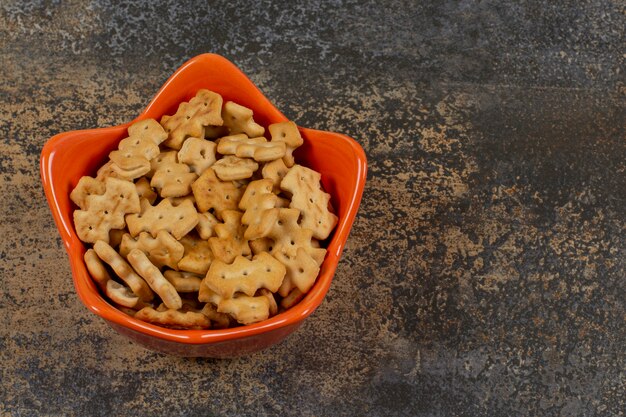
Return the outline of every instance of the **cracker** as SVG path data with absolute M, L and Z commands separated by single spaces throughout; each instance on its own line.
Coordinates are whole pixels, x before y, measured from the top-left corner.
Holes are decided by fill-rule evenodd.
M 285 144 L 281 142 L 270 143 L 263 137 L 248 138 L 245 134 L 227 136 L 220 138 L 217 146 L 217 150 L 220 154 L 227 155 L 234 155 L 241 158 L 251 158 L 259 162 L 271 161 L 282 158 L 285 154 L 286 150 Z
M 223 298 L 223 297 L 214 291 L 213 292 L 207 284 L 206 276 L 202 281 L 198 293 L 198 299 L 200 302 L 211 303 L 216 307 Z
M 95 282 L 102 291 L 106 293 L 107 282 L 111 280 L 111 277 L 106 268 L 96 253 L 94 249 L 88 249 L 85 253 L 83 257 L 88 271 L 90 275 Z
M 98 240 L 94 245 L 94 249 L 99 258 L 110 266 L 120 279 L 122 279 L 140 299 L 146 302 L 150 302 L 155 297 L 149 285 L 139 276 L 135 272 L 127 262 L 110 246 L 106 242 Z
M 136 187 L 139 198 L 149 200 L 150 204 L 154 204 L 158 196 L 156 192 L 152 188 L 149 182 L 146 177 L 140 177 L 135 183 L 135 187 Z
M 188 234 L 180 239 L 180 243 L 184 246 L 184 256 L 178 263 L 178 270 L 190 272 L 202 275 L 206 274 L 213 259 L 213 255 L 208 241 L 200 239 L 196 234 Z
M 270 252 L 274 256 L 286 266 L 286 276 L 278 292 L 284 298 L 295 286 L 305 292 L 314 284 L 326 253 L 326 249 L 318 248 L 312 241 L 312 231 L 301 227 L 296 223 L 300 214 L 298 209 L 276 209 L 278 213 L 277 220 L 268 236 L 272 241 Z
M 296 257 L 298 248 L 303 248 L 307 254 L 313 258 L 317 264 L 321 266 L 326 253 L 326 249 L 320 248 L 312 238 L 312 234 L 311 230 L 300 227 L 297 221 L 300 214 L 298 209 L 284 209 L 278 209 L 278 218 L 271 231 L 268 237 L 274 242 L 271 246 L 271 253 L 275 254 L 278 252 L 282 252 L 291 257 Z
M 221 213 L 225 223 L 215 224 L 214 230 L 217 236 L 209 238 L 208 242 L 214 258 L 226 263 L 230 263 L 234 260 L 236 256 L 248 256 L 251 252 L 247 241 L 244 236 L 246 227 L 241 224 L 242 213 L 234 210 L 226 210 Z
M 295 163 L 293 155 L 294 150 L 303 144 L 303 140 L 295 123 L 291 121 L 272 124 L 268 127 L 271 135 L 271 143 L 284 143 L 286 146 L 286 152 L 282 159 L 287 167 L 292 167 Z
M 294 306 L 298 303 L 304 298 L 305 294 L 298 289 L 299 288 L 294 288 L 287 296 L 282 299 L 280 304 L 282 308 L 287 309 L 288 309 Z
M 176 310 L 182 307 L 182 301 L 178 293 L 172 284 L 167 280 L 163 276 L 157 267 L 150 262 L 145 253 L 138 249 L 133 249 L 128 254 L 127 259 L 140 276 L 142 276 L 152 289 L 159 295 L 163 302 L 168 308 Z
M 177 151 L 174 150 L 170 151 L 164 151 L 160 152 L 157 156 L 150 161 L 151 169 L 146 175 L 146 177 L 151 178 L 158 169 L 165 165 L 173 164 L 178 162 Z
M 273 292 L 277 291 L 281 284 L 286 272 L 285 266 L 267 253 L 261 253 L 253 258 L 253 260 L 249 260 L 241 256 L 236 257 L 233 263 L 229 265 L 217 259 L 213 261 L 205 279 L 206 284 L 209 288 L 225 298 L 232 298 L 236 292 L 242 292 L 247 295 L 252 296 L 261 288 L 265 288 Z
M 241 220 L 242 224 L 249 225 L 245 232 L 245 238 L 251 240 L 267 236 L 277 218 L 277 210 L 274 209 L 278 201 L 278 197 L 272 192 L 272 182 L 269 178 L 250 182 L 247 187 L 239 203 L 239 208 L 245 211 Z
M 105 293 L 110 300 L 119 305 L 129 308 L 134 309 L 138 309 L 142 308 L 146 306 L 146 304 L 140 300 L 140 298 L 133 294 L 133 292 L 127 287 L 113 280 L 109 280 L 107 283 Z
M 174 287 L 179 293 L 187 293 L 198 292 L 200 289 L 200 287 L 203 277 L 197 274 L 189 272 L 181 271 L 167 270 L 162 274 Z
M 211 322 L 207 316 L 199 312 L 190 311 L 184 312 L 172 309 L 170 309 L 163 311 L 158 311 L 150 307 L 145 307 L 137 312 L 134 317 L 140 320 L 170 328 L 177 329 L 197 329 L 195 330 L 208 329 L 211 327 Z
M 191 191 L 191 184 L 196 180 L 198 176 L 190 170 L 189 166 L 183 163 L 167 163 L 160 166 L 155 172 L 151 180 L 150 185 L 158 190 L 159 194 L 162 198 L 173 197 L 179 197 L 188 195 Z
M 105 192 L 101 195 L 88 195 L 84 202 L 85 210 L 75 210 L 73 214 L 75 227 L 79 239 L 87 243 L 94 243 L 99 240 L 109 242 L 109 233 L 111 229 L 121 229 L 125 227 L 125 223 L 124 216 L 129 213 L 137 213 L 140 209 L 139 200 L 136 189 L 133 183 L 110 177 L 105 180 Z
M 199 138 L 191 137 L 186 139 L 178 153 L 178 158 L 179 162 L 187 164 L 197 175 L 201 175 L 205 170 L 215 163 L 216 159 L 215 150 L 216 152 L 216 145 L 214 142 Z
M 134 249 L 138 249 L 145 253 L 153 264 L 159 268 L 166 266 L 170 268 L 177 269 L 178 262 L 182 259 L 185 250 L 183 244 L 179 242 L 166 230 L 160 230 L 154 239 L 149 232 L 141 232 L 136 239 L 133 239 L 130 234 L 124 234 L 120 247 L 120 254 L 125 257 Z
M 278 311 L 278 307 L 273 293 L 268 290 L 264 288 L 258 291 L 259 296 L 263 296 L 267 298 L 269 302 L 269 315 L 272 316 L 276 315 Z
M 117 178 L 129 181 L 131 181 L 145 174 L 145 170 L 142 166 L 131 170 L 127 170 L 123 169 L 113 162 L 110 167 L 112 172 L 111 176 Z
M 229 315 L 222 313 L 218 312 L 216 306 L 210 303 L 208 303 L 202 308 L 201 313 L 208 317 L 211 321 L 212 328 L 221 329 L 228 328 L 230 324 L 230 320 Z
M 203 137 L 205 126 L 221 126 L 223 122 L 221 115 L 223 98 L 218 94 L 205 89 L 202 89 L 197 92 L 196 96 L 188 102 L 184 102 L 180 104 L 176 113 L 172 116 L 163 116 L 161 120 L 161 124 L 168 133 L 168 138 L 163 144 L 168 147 L 177 150 L 181 149 L 184 140 L 189 137 Z
M 208 240 L 210 237 L 215 236 L 214 228 L 219 222 L 215 216 L 209 212 L 199 213 L 198 216 L 199 220 L 196 227 L 196 231 L 201 239 Z
M 225 181 L 240 180 L 250 178 L 258 168 L 258 163 L 251 159 L 245 158 L 241 158 L 231 155 L 229 155 L 222 158 L 213 164 L 212 168 L 221 181 Z
M 223 124 L 229 128 L 230 134 L 244 133 L 250 137 L 258 137 L 263 135 L 265 130 L 262 126 L 256 123 L 253 119 L 253 112 L 252 110 L 231 101 L 229 101 L 224 104 L 222 112 Z
M 300 247 L 296 251 L 295 256 L 286 251 L 277 251 L 273 254 L 286 268 L 286 274 L 282 284 L 278 291 L 279 294 L 284 297 L 288 295 L 294 288 L 298 288 L 302 293 L 307 293 L 313 285 L 319 273 L 320 268 L 316 261 L 307 253 L 305 249 Z
M 281 188 L 291 193 L 292 197 L 290 207 L 299 209 L 301 213 L 300 223 L 302 227 L 312 230 L 315 238 L 323 240 L 327 238 L 335 226 L 338 220 L 337 216 L 328 210 L 330 195 L 322 190 L 320 182 L 322 175 L 315 171 L 300 165 L 296 165 L 290 169 L 281 182 Z
M 159 144 L 164 141 L 167 137 L 166 133 L 156 120 L 152 119 L 147 119 L 135 123 L 128 128 L 128 132 L 129 136 L 120 142 L 117 150 L 110 152 L 109 156 L 111 161 L 121 170 L 126 173 L 133 172 L 133 177 L 136 178 L 146 174 L 150 171 L 150 160 L 159 155 Z
M 253 297 L 240 294 L 232 298 L 222 300 L 217 307 L 218 312 L 229 314 L 238 322 L 245 325 L 262 321 L 269 318 L 270 310 L 270 302 L 268 298 L 264 296 Z
M 91 177 L 87 176 L 82 176 L 76 186 L 72 191 L 70 195 L 70 198 L 80 209 L 85 210 L 87 207 L 87 197 L 91 195 L 100 195 L 104 194 L 105 190 L 105 185 L 103 182 Z
M 219 180 L 212 168 L 208 168 L 192 185 L 192 190 L 199 212 L 206 212 L 210 210 L 214 210 L 217 216 L 221 217 L 221 213 L 225 210 L 232 210 L 237 209 L 238 204 L 243 194 L 244 190 L 235 186 L 232 182 L 227 182 Z
M 198 224 L 198 214 L 192 202 L 187 200 L 177 206 L 173 206 L 168 199 L 164 199 L 156 206 L 151 206 L 147 200 L 141 200 L 141 211 L 137 214 L 130 214 L 126 216 L 126 220 L 130 234 L 134 237 L 143 232 L 149 232 L 155 238 L 160 230 L 166 230 L 177 239 L 179 239 L 193 229 Z
M 253 254 L 256 255 L 262 252 L 271 252 L 273 248 L 274 243 L 272 239 L 266 237 L 264 238 L 260 238 L 249 241 L 249 245 Z
M 276 195 L 281 191 L 280 186 L 281 181 L 289 170 L 282 159 L 277 159 L 277 160 L 270 162 L 265 163 L 262 169 L 262 177 L 266 178 L 271 180 L 273 185 L 273 191 Z

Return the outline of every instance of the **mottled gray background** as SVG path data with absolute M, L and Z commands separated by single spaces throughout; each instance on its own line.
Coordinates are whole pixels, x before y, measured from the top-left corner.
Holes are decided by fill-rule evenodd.
M 625 264 L 625 127 L 624 46 L 626 20 L 624 1 L 349 1 L 215 2 L 165 5 L 152 2 L 4 1 L 0 3 L 0 321 L 0 414 L 4 416 L 265 415 L 330 416 L 623 416 L 626 407 Z M 153 353 L 125 340 L 83 307 L 74 292 L 68 263 L 38 181 L 39 152 L 48 138 L 61 131 L 119 124 L 134 118 L 173 71 L 190 57 L 205 52 L 221 53 L 241 68 L 285 114 L 303 126 L 346 133 L 362 143 L 371 167 L 361 209 L 326 301 L 296 334 L 268 351 L 235 360 L 182 359 Z

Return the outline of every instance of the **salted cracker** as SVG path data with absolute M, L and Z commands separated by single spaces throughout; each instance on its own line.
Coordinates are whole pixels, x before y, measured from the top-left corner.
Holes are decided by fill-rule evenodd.
M 180 239 L 180 243 L 184 246 L 184 255 L 178 263 L 178 270 L 190 272 L 202 275 L 206 274 L 213 259 L 213 255 L 208 241 L 202 239 L 193 233 L 190 233 Z
M 295 287 L 308 290 L 314 283 L 326 253 L 325 249 L 317 247 L 312 242 L 312 230 L 302 228 L 298 223 L 299 209 L 278 209 L 277 219 L 268 236 L 272 241 L 270 253 L 286 266 L 286 276 L 278 292 L 283 298 Z
M 284 122 L 272 124 L 268 127 L 271 135 L 271 143 L 277 144 L 280 143 L 284 143 L 286 147 L 286 151 L 282 159 L 287 167 L 292 167 L 295 163 L 293 155 L 294 150 L 303 144 L 303 140 L 295 123 L 291 121 Z
M 214 227 L 220 222 L 214 215 L 209 212 L 205 212 L 203 213 L 199 213 L 198 216 L 199 221 L 195 229 L 202 240 L 207 240 L 211 237 L 215 236 Z
M 226 210 L 222 212 L 223 223 L 216 224 L 214 228 L 216 236 L 209 238 L 208 243 L 214 258 L 226 263 L 230 263 L 234 260 L 236 256 L 247 256 L 251 253 L 248 241 L 244 236 L 246 227 L 241 224 L 242 213 L 235 210 Z
M 110 177 L 105 180 L 105 191 L 102 195 L 93 194 L 86 197 L 84 201 L 85 210 L 75 210 L 73 215 L 76 232 L 80 240 L 87 243 L 94 243 L 98 240 L 109 242 L 109 233 L 111 229 L 121 229 L 125 227 L 125 215 L 131 213 L 136 213 L 140 211 L 139 198 L 134 183 Z
M 150 171 L 150 160 L 159 154 L 159 144 L 167 138 L 167 134 L 156 120 L 152 119 L 147 119 L 135 123 L 129 127 L 128 132 L 129 136 L 120 142 L 117 150 L 110 152 L 109 157 L 112 162 L 121 170 L 126 173 L 133 172 L 132 176 L 136 178 L 144 175 Z
M 276 219 L 277 211 L 275 208 L 278 202 L 278 197 L 272 191 L 273 182 L 269 179 L 261 179 L 249 183 L 239 203 L 239 208 L 244 211 L 241 221 L 243 224 L 248 226 L 245 233 L 245 238 L 251 240 L 267 236 L 273 225 Z
M 163 166 L 178 162 L 177 151 L 173 150 L 167 151 L 161 151 L 157 156 L 153 158 L 150 162 L 151 169 L 146 175 L 146 177 L 151 178 L 157 170 Z
M 249 260 L 241 256 L 236 257 L 232 264 L 228 264 L 216 259 L 212 263 L 206 276 L 205 281 L 207 286 L 221 296 L 225 298 L 232 298 L 237 292 L 241 292 L 249 296 L 253 296 L 260 288 L 266 288 L 272 292 L 276 292 L 281 284 L 286 272 L 284 265 L 267 253 L 262 253 Z
M 189 137 L 203 137 L 205 126 L 220 126 L 224 123 L 221 116 L 223 99 L 219 94 L 202 88 L 189 102 L 184 102 L 180 104 L 176 113 L 172 116 L 166 115 L 162 117 L 161 124 L 168 134 L 168 138 L 163 144 L 168 147 L 179 151 L 185 139 Z
M 150 185 L 150 183 L 146 177 L 140 177 L 135 183 L 135 187 L 136 187 L 139 198 L 148 200 L 153 205 L 159 195 L 154 191 Z
M 179 294 L 174 287 L 168 280 L 164 278 L 159 269 L 151 263 L 145 253 L 138 249 L 132 249 L 127 256 L 128 261 L 139 275 L 145 280 L 153 291 L 159 295 L 163 302 L 168 308 L 177 310 L 182 307 L 182 301 Z
M 185 311 L 185 312 L 173 309 L 169 309 L 162 311 L 158 311 L 151 307 L 145 307 L 137 312 L 134 316 L 136 319 L 166 327 L 176 329 L 196 329 L 194 330 L 208 329 L 211 327 L 211 323 L 208 317 L 200 312 L 190 311 Z
M 285 176 L 281 182 L 281 188 L 286 191 L 290 192 L 292 196 L 290 207 L 298 209 L 301 211 L 300 223 L 302 227 L 312 230 L 314 237 L 322 240 L 327 238 L 335 226 L 338 219 L 336 215 L 330 212 L 328 208 L 330 199 L 330 194 L 324 192 L 321 187 L 321 174 L 315 171 L 300 165 L 294 165 Z
M 251 159 L 247 158 L 242 158 L 232 155 L 227 155 L 215 162 L 212 166 L 212 168 L 218 177 L 223 181 L 240 180 L 250 178 L 258 168 L 258 163 Z
M 210 210 L 214 211 L 216 215 L 221 217 L 221 213 L 225 210 L 236 210 L 244 190 L 236 186 L 232 182 L 222 181 L 216 176 L 213 168 L 208 168 L 192 185 L 192 190 L 199 212 L 206 212 Z
M 193 229 L 198 224 L 198 214 L 192 202 L 187 200 L 177 206 L 173 206 L 169 199 L 163 199 L 158 205 L 153 206 L 146 200 L 141 200 L 141 209 L 139 213 L 126 215 L 126 221 L 130 234 L 134 237 L 143 232 L 148 232 L 155 238 L 159 231 L 163 230 L 167 231 L 177 239 L 179 239 Z
M 87 197 L 91 195 L 102 195 L 105 191 L 105 186 L 104 182 L 88 176 L 82 176 L 77 184 L 70 194 L 70 198 L 80 209 L 85 210 L 87 207 Z
M 264 296 L 260 296 L 254 297 L 240 294 L 232 298 L 222 300 L 217 308 L 218 312 L 229 314 L 238 322 L 245 325 L 259 322 L 268 319 L 270 314 L 270 302 L 268 298 Z
M 181 260 L 184 254 L 184 245 L 178 241 L 166 230 L 160 230 L 154 238 L 149 232 L 141 232 L 135 240 L 129 233 L 124 234 L 120 247 L 120 254 L 125 258 L 134 249 L 138 249 L 145 253 L 153 264 L 160 268 L 166 266 L 170 268 L 177 269 L 178 262 Z
M 189 166 L 183 163 L 167 163 L 161 165 L 155 172 L 149 184 L 158 190 L 159 194 L 162 198 L 187 196 L 191 191 L 191 185 L 199 176 L 190 170 Z
M 269 142 L 263 137 L 248 138 L 244 133 L 237 135 L 233 135 L 220 138 L 217 147 L 217 151 L 223 155 L 234 155 L 241 158 L 251 158 L 258 162 L 264 162 L 279 159 L 285 155 L 286 149 L 285 143 L 281 142 Z
M 233 134 L 244 133 L 250 137 L 258 137 L 263 135 L 265 130 L 262 126 L 256 123 L 253 118 L 253 111 L 250 109 L 231 101 L 229 101 L 224 104 L 222 112 L 223 124 L 228 127 L 231 135 Z
M 277 159 L 277 160 L 265 163 L 261 171 L 263 178 L 271 179 L 273 186 L 273 191 L 276 195 L 281 191 L 280 186 L 281 181 L 289 170 L 282 159 Z
M 228 314 L 218 312 L 216 306 L 211 303 L 207 303 L 200 312 L 209 318 L 211 322 L 211 327 L 215 329 L 221 329 L 228 328 L 230 324 L 230 319 Z
M 163 272 L 163 276 L 170 282 L 179 293 L 191 293 L 199 291 L 203 276 L 194 273 L 183 271 L 167 270 Z
M 181 148 L 178 152 L 178 161 L 188 165 L 195 174 L 201 175 L 204 171 L 215 163 L 216 159 L 216 144 L 214 142 L 200 138 L 191 137 L 185 140 Z
M 101 260 L 109 265 L 120 279 L 121 279 L 128 285 L 135 295 L 145 302 L 150 302 L 155 297 L 150 287 L 131 267 L 114 249 L 105 242 L 100 240 L 95 243 L 93 249 Z

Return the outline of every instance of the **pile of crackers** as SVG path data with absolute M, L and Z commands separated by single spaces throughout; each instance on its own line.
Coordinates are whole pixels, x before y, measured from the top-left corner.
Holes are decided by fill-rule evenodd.
M 139 121 L 128 127 L 128 137 L 122 140 L 94 177 L 82 177 L 69 197 L 77 205 L 73 218 L 78 237 L 90 246 L 84 256 L 88 271 L 101 290 L 116 307 L 140 320 L 170 328 L 185 329 L 225 328 L 259 322 L 297 304 L 314 284 L 326 253 L 320 242 L 328 238 L 338 220 L 330 209 L 330 195 L 323 191 L 318 172 L 296 163 L 292 152 L 304 142 L 294 122 L 290 121 L 268 125 L 270 140 L 265 137 L 265 128 L 254 121 L 252 110 L 231 101 L 225 103 L 219 94 L 202 88 L 189 102 L 182 102 L 174 115 Z

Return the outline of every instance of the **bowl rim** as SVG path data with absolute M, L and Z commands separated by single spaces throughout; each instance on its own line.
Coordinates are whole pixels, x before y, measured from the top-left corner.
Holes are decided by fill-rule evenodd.
M 105 320 L 156 338 L 186 344 L 207 344 L 249 337 L 301 322 L 318 308 L 327 293 L 359 207 L 362 196 L 367 173 L 367 161 L 364 150 L 355 140 L 343 134 L 299 127 L 304 137 L 320 133 L 333 135 L 334 139 L 346 142 L 357 164 L 356 183 L 348 202 L 345 217 L 338 222 L 331 241 L 328 246 L 334 246 L 334 252 L 329 250 L 321 267 L 319 275 L 313 287 L 299 303 L 282 313 L 261 322 L 227 329 L 187 330 L 170 329 L 144 322 L 127 315 L 112 305 L 101 295 L 84 267 L 83 255 L 85 251 L 84 243 L 78 240 L 71 221 L 68 225 L 58 203 L 53 180 L 49 170 L 54 152 L 60 146 L 76 137 L 90 132 L 125 129 L 136 121 L 147 118 L 151 110 L 166 92 L 170 84 L 183 73 L 188 66 L 197 64 L 206 65 L 218 63 L 246 80 L 256 97 L 264 102 L 277 117 L 287 119 L 244 73 L 231 62 L 220 55 L 210 53 L 196 56 L 187 61 L 171 75 L 140 114 L 131 122 L 111 127 L 77 130 L 60 133 L 48 140 L 42 149 L 40 163 L 40 174 L 48 204 L 68 255 L 72 272 L 72 277 L 76 291 L 83 304 L 91 311 Z

